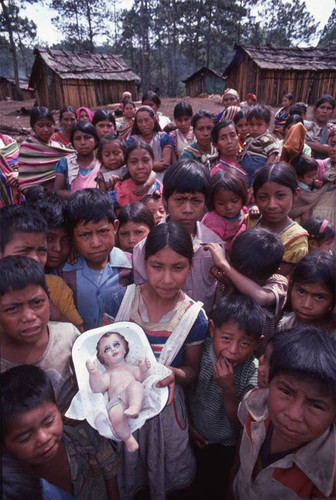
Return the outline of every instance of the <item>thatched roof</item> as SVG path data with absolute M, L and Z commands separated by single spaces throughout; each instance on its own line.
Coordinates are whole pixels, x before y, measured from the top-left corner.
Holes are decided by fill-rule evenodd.
M 210 74 L 216 77 L 217 78 L 224 80 L 226 80 L 226 78 L 219 72 L 203 66 L 202 68 L 194 73 L 184 80 L 181 80 L 185 83 L 197 76 L 203 76 L 206 74 Z
M 91 80 L 122 81 L 139 81 L 140 79 L 125 63 L 120 55 L 102 54 L 98 53 L 94 54 L 90 53 L 79 53 L 71 51 L 36 48 L 34 54 L 37 56 L 34 63 L 34 67 L 39 55 L 50 69 L 51 69 L 62 79 Z
M 20 78 L 19 81 L 20 88 L 23 90 L 34 90 L 30 88 L 28 84 L 29 84 L 29 80 L 27 79 Z M 0 81 L 6 81 L 13 85 L 15 85 L 15 78 L 6 76 L 0 76 Z
M 245 53 L 251 58 L 260 69 L 283 70 L 311 71 L 336 70 L 336 46 L 313 48 L 304 48 L 292 47 L 278 48 L 270 46 L 244 46 L 236 46 L 236 53 L 230 64 L 226 69 L 222 75 L 226 75 L 230 69 L 239 63 Z

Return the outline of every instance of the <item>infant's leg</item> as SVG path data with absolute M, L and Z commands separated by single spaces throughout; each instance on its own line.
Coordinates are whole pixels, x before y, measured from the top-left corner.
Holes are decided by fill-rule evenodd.
M 109 418 L 111 422 L 113 428 L 117 436 L 123 441 L 124 441 L 128 451 L 132 452 L 136 451 L 139 447 L 137 442 L 131 433 L 128 423 L 127 418 L 124 414 L 124 405 L 121 401 L 121 403 L 114 406 L 108 411 Z
M 135 380 L 129 384 L 125 390 L 125 394 L 127 399 L 128 406 L 129 407 L 125 409 L 124 414 L 128 417 L 133 418 L 137 418 L 142 408 L 143 401 L 144 397 L 144 392 L 142 384 L 138 381 Z

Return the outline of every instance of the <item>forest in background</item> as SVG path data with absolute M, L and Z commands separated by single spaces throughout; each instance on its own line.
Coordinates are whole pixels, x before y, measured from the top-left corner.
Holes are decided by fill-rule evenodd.
M 222 73 L 232 58 L 236 44 L 264 45 L 270 44 L 276 47 L 298 46 L 303 43 L 308 45 L 319 35 L 318 45 L 325 46 L 336 40 L 336 8 L 332 13 L 326 26 L 322 29 L 307 10 L 304 2 L 300 0 L 293 3 L 280 0 L 134 0 L 131 9 L 119 9 L 118 0 L 44 0 L 44 4 L 56 10 L 58 15 L 52 20 L 63 39 L 49 48 L 59 49 L 120 54 L 131 68 L 141 79 L 141 90 L 157 89 L 161 96 L 184 96 L 184 86 L 182 80 L 205 65 Z M 0 75 L 20 77 L 29 75 L 34 60 L 33 51 L 36 41 L 36 25 L 21 14 L 25 3 L 36 3 L 38 0 L 0 0 Z

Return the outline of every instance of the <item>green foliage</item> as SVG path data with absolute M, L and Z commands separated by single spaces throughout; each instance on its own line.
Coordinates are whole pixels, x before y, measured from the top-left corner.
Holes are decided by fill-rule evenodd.
M 51 20 L 64 36 L 64 42 L 69 50 L 86 51 L 95 52 L 95 40 L 99 37 L 106 37 L 108 33 L 108 27 L 107 22 L 111 19 L 110 6 L 105 0 L 51 0 L 50 6 L 59 13 L 59 14 Z
M 308 43 L 315 34 L 318 28 L 318 24 L 312 15 L 307 12 L 305 2 L 298 0 L 295 2 L 285 2 L 281 0 L 259 0 L 258 5 L 259 8 L 258 13 L 262 21 L 260 25 L 261 30 L 260 34 L 262 39 L 260 43 L 267 44 L 271 44 L 277 47 L 295 46 L 303 42 Z
M 28 54 L 25 45 L 30 44 L 31 45 L 36 36 L 36 25 L 26 17 L 22 17 L 20 14 L 20 8 L 24 7 L 25 2 L 24 0 L 17 3 L 13 0 L 0 0 L 1 11 L 0 12 L 0 31 L 8 42 L 13 68 L 14 77 L 16 82 L 16 88 L 19 99 L 22 99 L 22 94 L 19 85 L 19 60 L 18 52 L 20 53 L 23 64 L 21 70 L 25 74 L 30 73 L 30 66 L 28 66 L 29 61 L 27 57 Z M 27 0 L 28 3 L 34 3 L 35 0 Z M 7 67 L 8 70 L 9 63 Z
M 322 31 L 318 45 L 321 46 L 326 46 L 331 43 L 335 43 L 336 41 L 336 8 L 334 8 L 332 12 L 326 25 Z

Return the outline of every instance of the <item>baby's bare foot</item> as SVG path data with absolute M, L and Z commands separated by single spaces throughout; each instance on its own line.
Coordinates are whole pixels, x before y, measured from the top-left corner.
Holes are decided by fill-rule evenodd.
M 139 445 L 135 438 L 131 435 L 132 436 L 128 439 L 124 441 L 128 451 L 131 453 L 132 453 L 138 450 L 139 449 Z
M 133 405 L 131 406 L 125 410 L 124 411 L 124 415 L 130 418 L 137 418 L 139 415 L 140 409 L 137 405 Z

